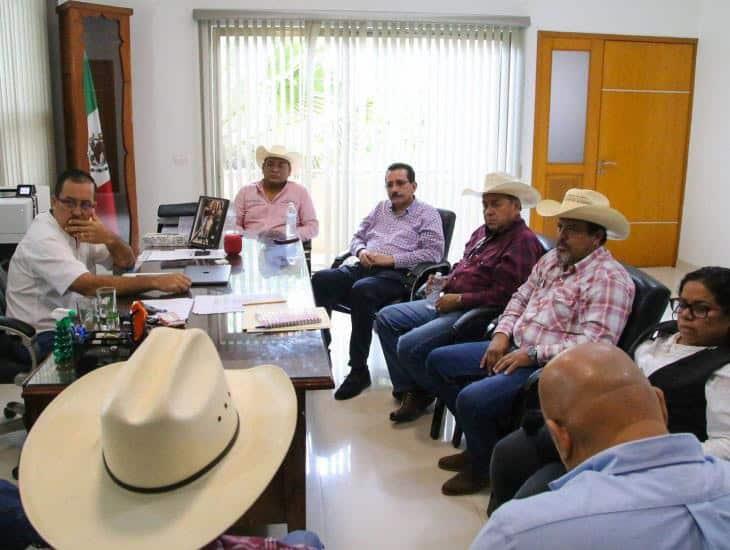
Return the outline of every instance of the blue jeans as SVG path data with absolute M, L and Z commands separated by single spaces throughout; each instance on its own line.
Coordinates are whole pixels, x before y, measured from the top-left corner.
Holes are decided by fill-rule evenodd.
M 481 358 L 488 347 L 489 342 L 475 342 L 442 347 L 432 351 L 427 360 L 427 369 L 434 377 L 437 382 L 437 395 L 443 399 L 456 418 L 466 437 L 469 451 L 472 456 L 475 473 L 482 476 L 488 475 L 491 456 L 493 449 L 500 437 L 497 423 L 499 418 L 511 414 L 513 401 L 535 367 L 520 368 L 508 375 L 499 373 L 476 381 L 461 389 L 454 379 L 455 377 L 483 373 L 479 366 Z
M 380 310 L 376 316 L 377 331 L 386 361 L 394 391 L 404 392 L 422 390 L 435 393 L 435 382 L 426 371 L 426 358 L 433 349 L 453 343 L 452 327 L 463 312 L 457 311 L 440 315 L 435 310 L 427 308 L 425 299 L 388 306 Z
M 36 333 L 33 339 L 33 344 L 36 358 L 39 363 L 52 352 L 55 334 L 55 329 Z M 13 339 L 12 346 L 12 354 L 17 361 L 25 365 L 31 366 L 31 357 L 26 347 L 22 345 L 19 339 Z

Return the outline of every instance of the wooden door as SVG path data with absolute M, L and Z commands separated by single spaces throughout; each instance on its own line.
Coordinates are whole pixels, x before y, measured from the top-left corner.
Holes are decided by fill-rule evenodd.
M 625 241 L 609 241 L 608 247 L 619 260 L 638 266 L 675 265 L 677 252 L 689 136 L 696 42 L 692 40 L 636 37 L 571 35 L 571 40 L 591 41 L 590 80 L 587 84 L 587 109 L 584 140 L 585 152 L 579 175 L 571 165 L 549 162 L 554 133 L 550 126 L 561 121 L 550 120 L 553 109 L 550 95 L 554 87 L 554 69 L 545 61 L 552 61 L 556 47 L 570 46 L 561 33 L 540 33 L 538 44 L 538 77 L 536 93 L 536 120 L 533 183 L 546 198 L 561 199 L 566 188 L 581 187 L 595 189 L 608 197 L 612 205 L 623 213 L 631 222 L 631 236 Z M 534 213 L 532 227 L 549 235 L 554 233 L 554 222 L 547 222 Z

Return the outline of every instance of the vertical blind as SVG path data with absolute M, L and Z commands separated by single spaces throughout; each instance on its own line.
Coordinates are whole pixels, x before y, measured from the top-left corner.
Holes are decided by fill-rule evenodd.
M 1 0 L 0 5 L 0 186 L 14 186 L 18 184 L 51 185 L 55 164 L 53 144 L 53 119 L 50 88 L 50 75 L 46 21 L 46 2 L 42 0 Z
M 418 198 L 435 206 L 456 211 L 457 223 L 450 257 L 457 260 L 470 233 L 483 222 L 479 200 L 460 195 L 465 187 L 480 187 L 487 171 L 504 171 L 517 174 L 523 63 L 522 29 L 488 24 L 251 18 L 200 20 L 202 90 L 207 191 L 232 198 L 241 186 L 262 177 L 254 155 L 257 145 L 284 145 L 303 154 L 304 167 L 291 177 L 309 188 L 320 220 L 320 234 L 313 242 L 313 259 L 325 263 L 347 246 L 360 221 L 385 196 L 384 173 L 390 162 L 405 162 L 415 167 Z

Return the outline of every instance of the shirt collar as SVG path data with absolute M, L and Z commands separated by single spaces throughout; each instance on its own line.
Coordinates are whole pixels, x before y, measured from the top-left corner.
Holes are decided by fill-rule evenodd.
M 503 231 L 499 233 L 495 233 L 490 230 L 485 223 L 483 226 L 485 230 L 486 238 L 506 235 L 521 228 L 525 226 L 525 222 L 520 216 L 518 219 L 514 220 L 512 224 Z
M 414 195 L 414 199 L 412 202 L 404 211 L 401 215 L 404 215 L 410 213 L 412 208 L 413 209 L 416 205 L 418 201 L 418 200 Z M 392 201 L 389 200 L 387 201 L 388 207 L 391 213 L 395 214 L 393 208 Z
M 610 252 L 603 246 L 599 246 L 598 248 L 574 264 L 568 267 L 563 273 L 580 273 L 589 269 L 592 269 L 594 263 L 604 261 L 610 258 Z
M 550 490 L 558 490 L 583 472 L 590 471 L 600 472 L 611 475 L 619 475 L 677 464 L 686 463 L 704 462 L 705 459 L 701 444 L 693 434 L 669 434 L 634 441 L 618 445 L 607 449 L 586 460 L 566 474 L 549 484 Z
M 263 180 L 258 180 L 260 181 L 256 182 L 256 186 L 258 191 L 263 194 L 264 192 L 263 184 Z M 275 199 L 282 193 L 283 193 L 290 181 L 288 179 L 274 198 Z

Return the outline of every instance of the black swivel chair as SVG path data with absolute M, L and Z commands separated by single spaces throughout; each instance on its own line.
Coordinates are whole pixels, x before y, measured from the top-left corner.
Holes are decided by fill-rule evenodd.
M 426 262 L 419 264 L 408 271 L 404 283 L 404 295 L 408 301 L 415 299 L 420 289 L 431 274 L 439 273 L 446 274 L 450 269 L 450 265 L 447 259 L 455 225 L 456 216 L 454 212 L 442 209 L 437 209 L 441 218 L 444 237 L 444 253 L 441 261 L 436 263 Z M 334 269 L 338 268 L 351 255 L 349 251 L 345 251 L 336 257 L 330 268 Z M 336 311 L 343 313 L 350 314 L 350 309 L 349 305 L 343 304 L 337 304 L 332 308 Z M 402 301 L 398 299 L 395 303 Z
M 635 286 L 635 294 L 628 320 L 617 345 L 623 350 L 628 352 L 638 337 L 647 329 L 660 321 L 669 303 L 670 291 L 667 287 L 646 273 L 632 266 L 624 265 Z M 513 406 L 513 414 L 505 420 L 501 430 L 506 434 L 517 428 L 520 424 L 526 408 L 535 409 L 535 404 L 539 402 L 537 398 L 537 385 L 541 369 L 531 375 Z M 434 418 L 431 431 L 432 438 L 436 439 L 440 436 L 441 421 Z M 461 439 L 461 431 L 456 427 L 452 441 L 455 447 L 459 446 Z M 464 386 L 483 377 L 465 377 L 462 381 Z M 492 322 L 485 333 L 488 338 L 497 324 Z
M 7 384 L 11 383 L 22 384 L 29 371 L 35 368 L 41 358 L 37 357 L 33 342 L 36 331 L 32 326 L 22 321 L 5 316 L 6 308 L 7 266 L 0 266 L 0 383 Z M 31 367 L 17 362 L 11 358 L 10 349 L 10 342 L 12 337 L 18 337 L 23 345 L 29 352 L 31 359 Z M 4 416 L 8 419 L 24 415 L 24 404 L 17 402 L 9 402 L 4 407 Z M 3 432 L 13 431 L 23 427 L 18 423 L 9 423 L 3 426 Z

